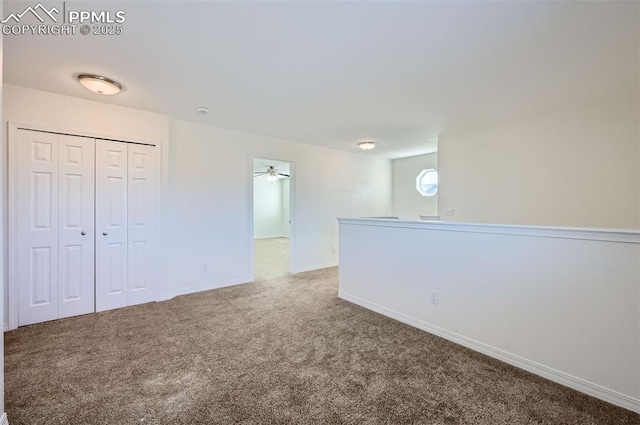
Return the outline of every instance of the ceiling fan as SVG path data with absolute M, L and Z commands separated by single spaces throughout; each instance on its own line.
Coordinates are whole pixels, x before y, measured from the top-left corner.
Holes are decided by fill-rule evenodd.
M 266 176 L 266 180 L 271 182 L 275 181 L 279 179 L 289 178 L 290 176 L 289 174 L 279 173 L 276 168 L 272 166 L 268 166 L 265 172 L 254 172 L 254 177 Z

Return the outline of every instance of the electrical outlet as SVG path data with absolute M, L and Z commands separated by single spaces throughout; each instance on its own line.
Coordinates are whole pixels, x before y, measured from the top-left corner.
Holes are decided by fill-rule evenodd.
M 202 266 L 202 272 L 207 272 L 208 270 L 208 265 L 207 263 L 203 263 Z
M 430 303 L 435 305 L 439 305 L 439 303 L 440 297 L 438 292 L 434 291 L 430 291 Z
M 450 209 L 446 209 L 446 216 L 453 216 L 454 214 L 454 209 L 452 208 L 448 208 Z

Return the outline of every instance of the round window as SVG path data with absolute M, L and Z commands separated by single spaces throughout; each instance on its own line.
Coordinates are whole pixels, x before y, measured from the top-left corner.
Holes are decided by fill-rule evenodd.
M 438 172 L 433 169 L 427 169 L 429 170 L 424 170 L 417 176 L 416 181 L 416 188 L 421 195 L 425 196 L 433 196 L 437 194 L 438 190 Z

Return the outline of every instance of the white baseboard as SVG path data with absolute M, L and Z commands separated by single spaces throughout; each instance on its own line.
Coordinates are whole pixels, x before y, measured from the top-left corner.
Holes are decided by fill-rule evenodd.
M 0 419 L 0 425 L 9 425 L 8 418 L 6 413 L 3 413 L 2 417 Z
M 310 266 L 300 267 L 293 270 L 293 273 L 299 273 L 311 271 L 326 268 L 338 266 L 338 262 L 336 261 L 331 261 L 333 262 L 324 263 Z
M 418 319 L 340 291 L 338 297 L 409 325 L 420 329 L 479 352 L 568 387 L 640 414 L 640 400 L 588 381 L 568 374 L 478 341 L 447 330 Z
M 248 283 L 250 283 L 252 279 L 248 278 L 240 278 L 208 284 L 185 288 L 178 289 L 173 293 L 171 298 L 177 296 L 190 294 L 205 291 L 231 286 Z
M 168 300 L 174 297 L 174 295 L 170 293 L 164 293 L 159 295 L 158 296 L 156 300 L 158 302 L 159 302 Z

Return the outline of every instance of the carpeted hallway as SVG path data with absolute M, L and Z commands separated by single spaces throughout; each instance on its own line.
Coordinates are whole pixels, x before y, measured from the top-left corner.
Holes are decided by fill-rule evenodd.
M 11 425 L 236 424 L 568 424 L 640 424 L 640 415 L 618 408 L 491 359 L 424 332 L 337 299 L 337 269 L 333 268 L 180 297 L 172 300 L 30 326 L 6 333 L 6 407 Z

